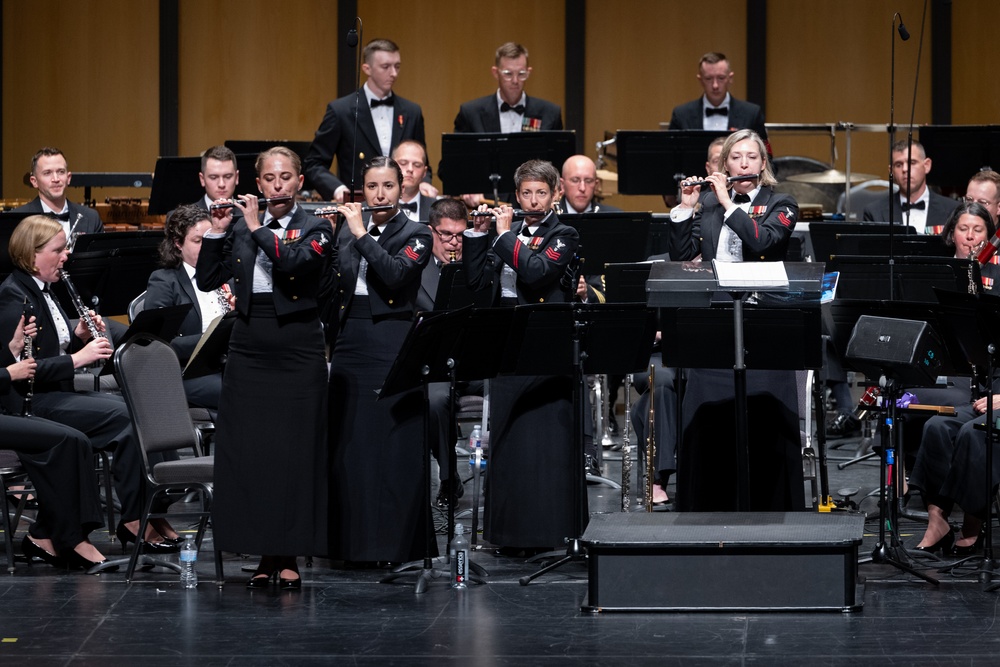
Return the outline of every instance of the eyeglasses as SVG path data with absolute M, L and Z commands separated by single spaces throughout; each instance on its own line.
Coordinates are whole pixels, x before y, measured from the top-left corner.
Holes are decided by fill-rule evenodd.
M 572 177 L 567 179 L 567 183 L 573 186 L 578 186 L 582 183 L 586 184 L 588 187 L 592 186 L 596 184 L 596 178 L 590 178 Z
M 446 243 L 456 239 L 460 243 L 463 237 L 463 233 L 454 233 L 440 230 L 436 228 L 431 229 L 441 238 L 442 242 Z
M 966 196 L 962 198 L 964 203 L 968 204 L 977 203 L 988 208 L 996 203 L 989 200 L 981 199 L 976 199 Z
M 530 72 L 526 70 L 520 70 L 516 72 L 511 70 L 505 69 L 500 71 L 501 76 L 508 81 L 512 81 L 516 77 L 518 80 L 523 81 L 527 80 L 529 78 Z

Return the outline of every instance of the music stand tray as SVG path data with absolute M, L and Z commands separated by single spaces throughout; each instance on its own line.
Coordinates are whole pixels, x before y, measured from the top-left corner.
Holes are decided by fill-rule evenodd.
M 480 290 L 474 290 L 467 285 L 466 278 L 466 270 L 463 264 L 457 262 L 441 266 L 438 286 L 435 296 L 434 307 L 435 311 L 454 310 L 470 306 L 478 308 L 488 308 L 492 302 L 492 284 Z
M 176 336 L 184 319 L 194 304 L 188 303 L 140 311 L 124 333 L 118 343 L 122 345 L 138 334 L 143 333 L 153 335 L 168 343 Z M 108 375 L 113 373 L 113 364 L 105 363 L 99 375 Z
M 567 158 L 576 153 L 576 137 L 573 131 L 540 131 L 504 134 L 500 133 L 447 133 L 442 135 L 442 158 L 439 169 L 444 193 L 453 195 L 478 192 L 491 194 L 499 192 L 512 193 L 514 189 L 513 175 L 520 165 L 531 159 L 547 160 L 559 168 Z
M 577 251 L 582 260 L 580 271 L 583 275 L 602 275 L 607 264 L 637 262 L 649 256 L 650 236 L 652 221 L 651 212 L 609 212 L 602 213 L 566 214 L 560 215 L 560 221 L 575 228 L 580 235 L 580 243 Z
M 618 130 L 616 136 L 619 180 L 618 189 L 621 194 L 642 195 L 676 194 L 677 189 L 675 175 L 690 175 L 703 173 L 709 144 L 716 138 L 728 136 L 729 131 L 683 130 L 638 131 L 628 130 Z

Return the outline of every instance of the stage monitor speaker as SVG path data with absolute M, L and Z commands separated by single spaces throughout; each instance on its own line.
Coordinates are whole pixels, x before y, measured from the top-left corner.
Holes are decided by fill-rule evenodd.
M 852 331 L 845 356 L 850 366 L 866 375 L 869 379 L 876 380 L 883 375 L 906 386 L 929 386 L 935 384 L 943 363 L 944 346 L 932 328 L 924 321 L 908 320 L 862 315 Z

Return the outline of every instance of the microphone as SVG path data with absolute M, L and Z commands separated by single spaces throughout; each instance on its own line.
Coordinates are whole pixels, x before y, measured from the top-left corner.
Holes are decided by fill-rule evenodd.
M 903 41 L 907 41 L 910 37 L 910 35 L 904 24 L 903 25 L 901 14 L 900 16 L 900 22 L 897 27 L 897 30 L 899 35 Z
M 353 26 L 348 32 L 346 38 L 346 42 L 348 47 L 352 48 L 356 47 L 359 41 L 357 30 Z M 909 37 L 908 36 L 903 38 L 905 39 Z

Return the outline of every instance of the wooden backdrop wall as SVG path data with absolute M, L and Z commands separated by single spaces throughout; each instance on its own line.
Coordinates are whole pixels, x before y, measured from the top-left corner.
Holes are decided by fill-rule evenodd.
M 31 154 L 40 146 L 55 144 L 67 152 L 74 171 L 151 171 L 158 153 L 158 3 L 123 0 L 8 0 L 3 3 L 3 193 L 6 198 L 34 196 L 21 182 Z M 182 154 L 195 154 L 210 144 L 236 138 L 310 139 L 336 89 L 337 45 L 348 27 L 336 25 L 337 3 L 329 0 L 286 0 L 275 17 L 275 3 L 264 0 L 179 0 L 179 147 Z M 896 122 L 909 119 L 923 0 L 898 0 L 893 8 L 864 0 L 841 0 L 836 3 L 803 3 L 796 0 L 767 0 L 766 113 L 769 122 L 887 122 L 889 38 L 892 11 L 901 10 L 914 39 L 896 44 Z M 417 4 L 400 0 L 358 0 L 358 12 L 364 20 L 364 40 L 388 35 L 401 45 L 403 66 L 397 92 L 423 105 L 432 164 L 440 159 L 440 133 L 450 131 L 459 103 L 496 90 L 489 70 L 496 45 L 513 38 L 529 47 L 533 69 L 527 92 L 565 104 L 565 3 L 511 0 L 500 7 L 449 0 L 431 0 Z M 668 119 L 672 106 L 699 96 L 695 65 L 702 52 L 721 49 L 730 56 L 736 75 L 733 93 L 746 97 L 746 0 L 721 0 L 711 17 L 685 3 L 656 0 L 623 0 L 612 13 L 606 3 L 589 0 L 584 4 L 587 42 L 583 145 L 589 156 L 605 130 L 651 128 Z M 952 90 L 954 123 L 990 123 L 998 119 L 998 95 L 980 66 L 999 12 L 993 0 L 965 0 L 952 4 Z M 855 134 L 853 169 L 885 174 L 885 137 Z M 829 162 L 829 138 L 776 134 L 772 139 L 776 154 L 803 154 Z M 930 33 L 927 29 L 917 98 L 916 123 L 930 122 Z M 657 198 L 634 198 L 625 205 L 662 210 Z M 845 155 L 840 135 L 837 167 L 842 169 Z M 40 47 L 38 34 L 60 35 Z M 287 26 L 284 38 L 274 35 L 275 24 Z

